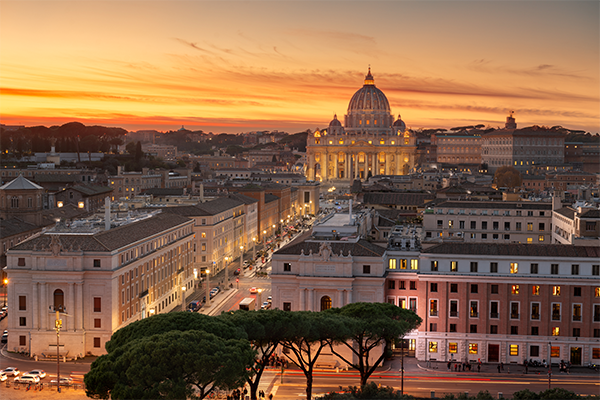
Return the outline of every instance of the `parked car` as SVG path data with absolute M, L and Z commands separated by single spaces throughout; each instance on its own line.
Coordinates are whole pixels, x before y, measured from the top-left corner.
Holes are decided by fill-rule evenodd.
M 8 337 L 8 333 L 4 334 L 3 334 L 0 340 L 0 343 L 7 343 Z
M 0 382 L 6 381 L 9 378 L 2 372 L 0 372 Z
M 0 311 L 0 320 L 2 320 L 6 317 L 8 316 L 8 312 L 6 311 Z
M 32 370 L 24 374 L 25 375 L 30 375 L 39 377 L 39 379 L 43 379 L 46 377 L 46 373 L 44 370 L 38 369 L 36 370 Z
M 68 386 L 73 384 L 73 379 L 69 377 L 61 377 L 60 380 L 60 385 L 63 386 Z M 57 385 L 57 379 L 53 379 L 50 383 L 52 385 Z
M 272 304 L 272 296 L 268 296 L 267 299 L 267 301 L 270 303 L 268 304 Z
M 272 305 L 268 302 L 266 301 L 261 305 L 261 309 L 269 309 L 271 306 Z
M 31 375 L 27 375 L 23 374 L 25 375 L 15 377 L 14 380 L 15 383 L 38 383 L 40 380 L 40 378 L 36 376 Z
M 256 287 L 251 287 L 250 289 L 250 293 L 254 294 L 258 292 L 258 288 Z
M 19 369 L 16 367 L 8 367 L 1 371 L 0 372 L 3 373 L 8 376 L 13 376 L 15 377 L 19 375 L 20 373 Z

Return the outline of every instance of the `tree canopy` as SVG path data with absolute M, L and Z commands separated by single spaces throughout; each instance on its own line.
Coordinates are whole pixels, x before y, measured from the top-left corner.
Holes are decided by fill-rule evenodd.
M 522 178 L 521 174 L 518 170 L 511 166 L 502 166 L 496 170 L 493 180 L 494 184 L 498 187 L 506 187 L 511 188 L 520 187 L 522 183 Z

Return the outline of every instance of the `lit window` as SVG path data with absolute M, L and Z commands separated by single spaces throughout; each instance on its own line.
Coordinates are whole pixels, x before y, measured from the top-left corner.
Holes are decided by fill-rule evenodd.
M 518 295 L 519 293 L 519 285 L 512 285 L 512 294 L 514 295 Z
M 395 259 L 389 259 L 388 262 L 388 269 L 396 269 L 397 267 L 397 260 Z
M 600 287 L 595 287 L 594 292 L 595 293 L 595 297 L 600 297 Z
M 540 294 L 540 286 L 538 285 L 533 285 L 532 288 L 532 295 L 536 296 Z
M 437 353 L 438 346 L 438 342 L 431 342 L 430 340 L 429 345 L 429 352 L 433 353 Z
M 518 356 L 519 354 L 519 346 L 515 344 L 511 344 L 510 347 L 510 355 L 513 356 Z
M 458 269 L 458 262 L 456 261 L 451 261 L 451 270 L 452 272 L 456 272 Z
M 551 357 L 556 357 L 556 358 L 560 357 L 560 347 L 558 346 L 551 346 Z
M 469 343 L 469 354 L 477 354 L 478 352 L 478 344 L 476 343 Z
M 511 274 L 515 274 L 518 273 L 518 263 L 510 263 L 510 272 Z
M 559 336 L 560 334 L 560 328 L 558 327 L 553 327 L 552 330 L 552 336 Z
M 411 268 L 409 269 L 414 270 L 418 270 L 418 260 L 416 259 L 411 259 L 410 265 L 411 263 Z
M 539 235 L 538 240 L 539 242 L 543 242 L 544 241 L 544 237 L 543 235 Z
M 457 353 L 458 348 L 458 344 L 453 342 L 450 342 L 449 345 L 449 353 Z
M 78 202 L 78 208 L 82 209 L 83 207 L 84 209 L 84 202 Z
M 62 201 L 58 201 L 57 203 L 57 207 L 59 208 L 63 207 L 64 203 Z
M 532 243 L 533 241 L 533 239 L 531 238 L 527 238 L 527 243 Z
M 206 233 L 204 232 L 202 232 L 201 235 L 202 238 L 205 238 L 206 237 Z
M 400 269 L 406 269 L 407 267 L 407 260 L 405 259 L 400 259 Z
M 559 296 L 560 294 L 560 286 L 553 286 L 552 294 L 555 296 Z

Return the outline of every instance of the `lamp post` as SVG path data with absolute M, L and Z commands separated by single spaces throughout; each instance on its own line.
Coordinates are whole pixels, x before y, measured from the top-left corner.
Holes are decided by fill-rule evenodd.
M 243 249 L 244 251 L 244 246 L 240 246 L 240 258 L 239 265 L 240 271 L 242 270 L 243 266 L 243 262 L 244 254 Z
M 206 301 L 207 305 L 209 305 L 211 304 L 210 293 L 210 270 L 208 269 L 206 269 L 207 280 L 206 283 L 206 292 L 205 298 L 206 296 Z
M 256 306 L 257 310 L 261 309 L 260 308 L 261 303 L 262 305 L 262 290 L 260 287 L 258 290 L 258 300 L 259 300 Z
M 256 244 L 256 237 L 254 237 L 252 238 L 253 244 L 252 259 L 255 260 L 256 258 L 255 246 Z
M 552 373 L 551 366 L 551 342 L 548 342 L 548 369 L 549 367 L 548 374 L 548 388 L 550 391 L 551 387 L 551 377 Z
M 55 308 L 55 317 L 56 315 L 55 324 L 55 328 L 57 335 L 57 392 L 59 393 L 61 392 L 60 385 L 60 347 L 59 343 L 60 331 L 62 327 L 62 319 L 60 319 L 60 310 L 62 310 L 66 317 L 66 309 L 62 306 L 57 307 L 59 308 Z
M 185 304 L 186 306 L 185 295 L 186 287 L 187 286 L 183 285 L 181 287 L 182 306 L 182 311 L 185 311 L 186 309 Z
M 7 291 L 8 281 L 9 283 L 8 278 L 4 278 L 3 282 L 4 290 L 4 306 L 6 306 L 7 296 Z

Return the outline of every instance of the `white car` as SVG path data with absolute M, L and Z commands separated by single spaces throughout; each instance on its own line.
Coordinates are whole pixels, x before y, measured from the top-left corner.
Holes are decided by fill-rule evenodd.
M 38 376 L 28 375 L 25 374 L 19 377 L 20 376 L 18 376 L 14 378 L 14 382 L 23 383 L 37 383 L 41 380 L 40 379 Z
M 68 386 L 72 384 L 73 384 L 73 379 L 69 377 L 61 377 L 60 380 L 60 385 L 63 386 Z M 57 379 L 54 379 L 50 381 L 51 385 L 56 385 L 57 383 Z
M 0 372 L 0 382 L 6 381 L 9 378 L 2 372 Z
M 44 370 L 38 369 L 36 370 L 32 370 L 24 374 L 25 375 L 37 376 L 39 379 L 43 379 L 46 377 L 46 373 Z
M 0 372 L 6 375 L 7 376 L 13 376 L 15 377 L 19 375 L 20 373 L 19 369 L 15 367 L 8 367 L 1 371 Z

